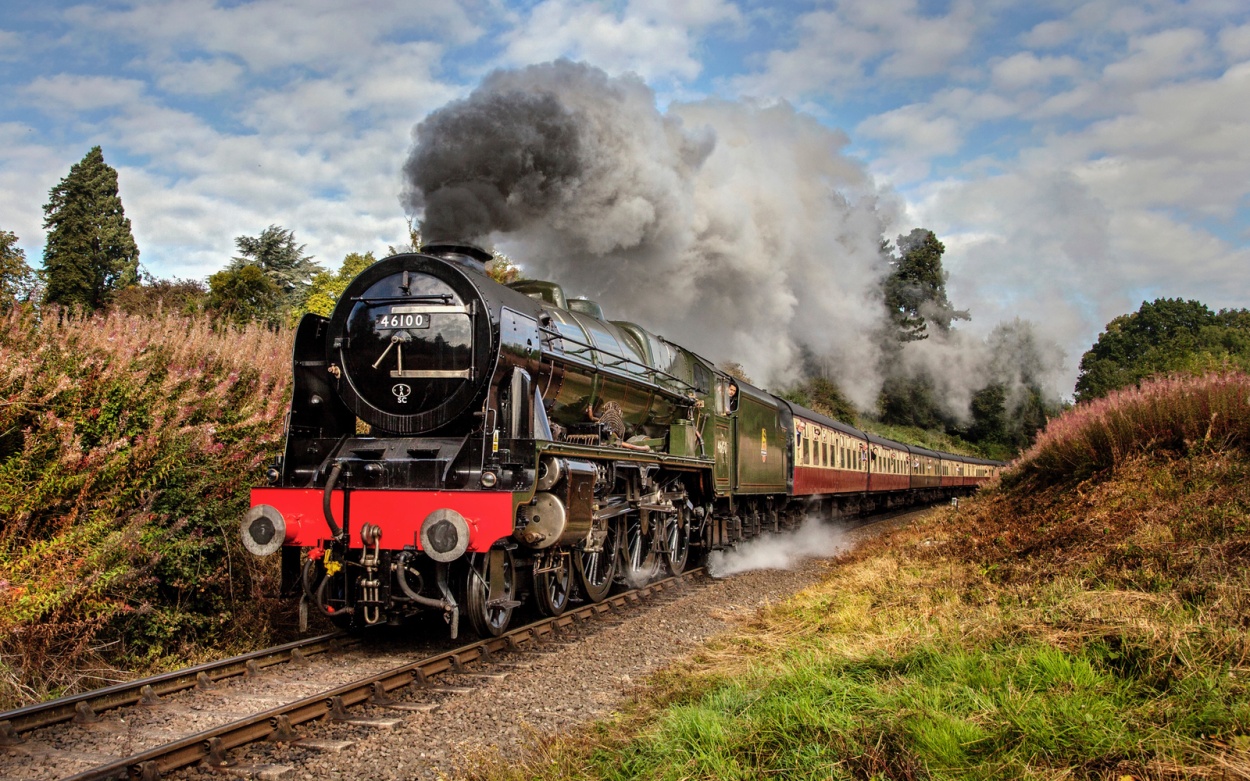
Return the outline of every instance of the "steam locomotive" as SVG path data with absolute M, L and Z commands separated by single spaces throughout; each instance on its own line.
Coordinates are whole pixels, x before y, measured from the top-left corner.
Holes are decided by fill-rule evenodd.
M 543 614 L 558 615 L 573 601 L 601 601 L 613 588 L 680 571 L 710 550 L 795 526 L 808 513 L 855 513 L 941 499 L 971 491 L 997 473 L 999 463 L 921 449 L 867 434 L 731 377 L 700 356 L 630 322 L 607 320 L 596 302 L 566 296 L 558 284 L 529 280 L 499 285 L 484 272 L 491 255 L 471 245 L 438 244 L 378 261 L 351 282 L 329 318 L 307 314 L 295 332 L 293 389 L 284 452 L 268 473 L 270 486 L 255 488 L 241 530 L 244 545 L 257 556 L 281 552 L 283 590 L 343 627 L 400 622 L 423 610 L 441 613 L 456 638 L 462 617 L 482 636 L 504 633 L 515 609 L 530 601 Z

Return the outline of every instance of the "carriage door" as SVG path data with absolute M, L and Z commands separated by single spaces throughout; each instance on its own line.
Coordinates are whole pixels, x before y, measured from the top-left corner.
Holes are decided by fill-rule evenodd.
M 717 417 L 715 421 L 714 443 L 715 451 L 715 465 L 714 469 L 715 487 L 717 493 L 727 493 L 732 489 L 733 459 L 734 442 L 732 434 L 731 421 Z
M 713 390 L 713 400 L 715 427 L 715 466 L 714 473 L 716 493 L 727 493 L 735 488 L 733 483 L 736 473 L 736 453 L 737 445 L 735 416 L 730 414 L 731 410 L 729 391 L 729 383 L 724 376 L 717 376 Z M 735 382 L 734 391 L 738 390 Z

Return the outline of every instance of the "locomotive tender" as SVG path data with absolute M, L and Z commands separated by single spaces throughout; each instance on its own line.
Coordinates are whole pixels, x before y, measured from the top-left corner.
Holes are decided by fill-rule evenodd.
M 246 547 L 258 556 L 281 552 L 284 594 L 302 593 L 301 608 L 317 609 L 341 626 L 395 623 L 420 611 L 442 612 L 455 638 L 462 615 L 480 635 L 500 635 L 515 609 L 529 600 L 544 614 L 558 615 L 574 600 L 601 601 L 616 584 L 635 585 L 665 572 L 677 573 L 706 551 L 797 525 L 808 512 L 853 513 L 940 499 L 971 491 L 997 473 L 998 463 L 925 450 L 863 433 L 729 376 L 701 357 L 632 323 L 607 320 L 595 302 L 566 298 L 558 284 L 532 281 L 500 285 L 484 273 L 490 254 L 469 245 L 437 244 L 375 262 L 347 287 L 330 318 L 306 314 L 295 335 L 293 390 L 284 453 L 269 472 L 271 486 L 254 489 L 241 532 Z

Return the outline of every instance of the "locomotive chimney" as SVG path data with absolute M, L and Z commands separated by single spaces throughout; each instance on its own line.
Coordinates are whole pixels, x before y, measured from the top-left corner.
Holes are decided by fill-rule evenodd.
M 491 253 L 473 244 L 453 242 L 433 242 L 422 245 L 421 250 L 423 254 L 435 256 L 469 269 L 481 273 L 485 273 L 485 265 L 494 258 Z

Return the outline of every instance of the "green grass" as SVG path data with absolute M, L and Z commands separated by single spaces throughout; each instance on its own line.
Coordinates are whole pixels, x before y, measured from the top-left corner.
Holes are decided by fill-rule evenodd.
M 796 646 L 785 645 L 744 665 L 739 657 L 731 674 L 696 675 L 660 683 L 624 723 L 600 728 L 585 744 L 564 747 L 577 761 L 564 757 L 560 776 L 610 779 L 907 778 L 1025 778 L 1058 775 L 1094 776 L 1117 768 L 1130 775 L 1194 768 L 1215 740 L 1230 746 L 1244 739 L 1250 719 L 1250 695 L 1244 681 L 1223 665 L 1193 667 L 1174 678 L 1136 667 L 1129 640 L 1116 634 L 1063 648 L 1038 637 L 1006 632 L 979 641 L 945 633 L 921 641 L 905 621 L 880 625 L 872 637 L 850 638 L 852 644 L 885 641 L 882 648 L 851 650 L 835 635 L 821 643 L 821 625 Z M 1035 624 L 1039 608 L 1022 608 L 1006 616 L 989 607 L 986 612 L 963 615 L 962 624 L 1006 628 Z M 554 777 L 528 771 L 514 776 L 496 766 L 488 777 Z

